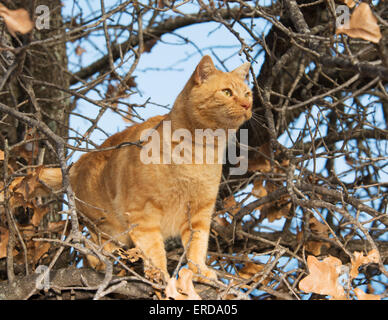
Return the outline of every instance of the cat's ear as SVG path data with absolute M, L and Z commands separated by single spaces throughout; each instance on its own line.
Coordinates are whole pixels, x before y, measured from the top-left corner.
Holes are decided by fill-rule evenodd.
M 252 65 L 248 62 L 246 62 L 232 71 L 232 73 L 240 77 L 241 79 L 246 80 L 248 79 L 250 67 Z
M 210 56 L 206 55 L 205 55 L 198 64 L 194 73 L 194 80 L 196 84 L 200 84 L 207 80 L 210 75 L 216 71 L 216 69 Z

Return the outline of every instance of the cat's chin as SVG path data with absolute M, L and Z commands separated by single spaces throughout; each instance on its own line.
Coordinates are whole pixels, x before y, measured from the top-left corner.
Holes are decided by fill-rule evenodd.
M 251 116 L 247 114 L 243 114 L 243 115 L 234 116 L 229 118 L 227 122 L 228 126 L 228 128 L 238 128 L 245 122 L 251 118 Z

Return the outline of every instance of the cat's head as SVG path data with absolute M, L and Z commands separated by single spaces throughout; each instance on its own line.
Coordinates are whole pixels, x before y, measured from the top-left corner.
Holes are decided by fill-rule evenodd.
M 197 66 L 186 88 L 186 105 L 189 109 L 190 116 L 195 123 L 203 128 L 209 128 L 214 129 L 219 128 L 230 129 L 239 127 L 252 116 L 252 91 L 245 82 L 249 73 L 250 63 L 245 63 L 234 70 L 230 72 L 223 72 L 215 68 L 211 58 L 208 56 L 204 56 Z

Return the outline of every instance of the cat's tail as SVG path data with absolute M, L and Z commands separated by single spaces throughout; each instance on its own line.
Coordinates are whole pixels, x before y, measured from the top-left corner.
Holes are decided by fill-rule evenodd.
M 30 206 L 34 199 L 38 197 L 44 197 L 50 194 L 59 192 L 62 188 L 62 173 L 60 168 L 52 168 L 41 166 L 30 171 L 26 176 L 13 179 L 10 184 L 0 185 L 0 201 L 4 201 L 6 193 L 9 206 L 12 209 L 21 206 Z

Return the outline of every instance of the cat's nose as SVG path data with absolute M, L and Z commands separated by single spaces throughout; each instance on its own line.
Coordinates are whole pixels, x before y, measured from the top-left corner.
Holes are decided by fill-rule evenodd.
M 247 110 L 250 108 L 250 104 L 246 103 L 242 103 L 244 104 L 241 104 L 242 107 Z

